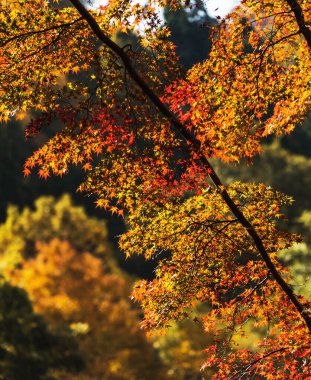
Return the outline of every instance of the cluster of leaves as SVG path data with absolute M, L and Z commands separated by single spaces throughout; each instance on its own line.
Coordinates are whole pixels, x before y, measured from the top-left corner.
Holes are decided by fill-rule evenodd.
M 218 191 L 207 190 L 205 194 L 190 198 L 180 204 L 171 204 L 164 210 L 160 208 L 151 210 L 143 204 L 136 214 L 129 217 L 132 229 L 121 238 L 121 246 L 130 255 L 133 251 L 150 257 L 164 251 L 168 253 L 169 258 L 162 260 L 157 270 L 157 277 L 153 282 L 140 281 L 134 290 L 134 296 L 143 306 L 145 313 L 145 326 L 149 329 L 156 329 L 168 326 L 173 321 L 191 316 L 193 308 L 198 302 L 206 303 L 213 308 L 202 318 L 205 330 L 214 336 L 215 344 L 207 348 L 208 360 L 205 364 L 206 367 L 219 365 L 218 378 L 226 378 L 235 371 L 242 373 L 241 362 L 251 363 L 262 357 L 263 352 L 276 352 L 262 364 L 257 364 L 256 371 L 263 374 L 268 364 L 275 378 L 284 378 L 284 374 L 291 374 L 297 378 L 308 368 L 302 368 L 300 359 L 295 360 L 291 358 L 309 355 L 308 343 L 303 350 L 298 350 L 300 340 L 306 343 L 306 331 L 298 315 L 293 311 L 287 298 L 281 293 L 266 267 L 259 257 L 244 229 L 238 225 L 224 206 Z M 281 273 L 288 278 L 288 273 L 276 260 L 279 251 L 291 245 L 298 237 L 276 229 L 273 219 L 281 216 L 279 209 L 283 203 L 289 203 L 290 199 L 262 185 L 244 185 L 237 183 L 229 186 L 229 192 L 255 226 L 270 255 Z M 255 328 L 266 329 L 266 338 L 258 344 L 260 350 L 255 354 L 249 350 L 236 350 L 238 344 L 231 345 L 223 339 L 227 333 L 230 337 L 229 342 L 238 342 L 245 334 L 244 326 L 248 320 Z M 288 372 L 277 364 L 283 358 L 292 363 Z M 293 346 L 298 347 L 295 351 L 288 349 Z M 222 360 L 225 352 L 227 359 Z M 291 333 L 287 330 L 291 325 Z
M 3 121 L 17 112 L 36 109 L 44 113 L 27 128 L 31 133 L 56 118 L 62 123 L 63 129 L 26 162 L 25 175 L 38 165 L 40 176 L 46 178 L 51 174 L 64 175 L 73 163 L 84 167 L 86 178 L 79 190 L 98 194 L 98 205 L 120 215 L 127 211 L 132 228 L 121 240 L 121 245 L 128 255 L 139 253 L 149 258 L 164 252 L 168 257 L 159 264 L 154 282 L 141 282 L 135 289 L 134 296 L 144 306 L 146 327 L 150 329 L 166 327 L 171 321 L 187 317 L 197 302 L 208 302 L 213 308 L 202 319 L 206 330 L 214 335 L 215 343 L 207 349 L 208 359 L 205 365 L 217 368 L 217 379 L 241 376 L 252 373 L 267 377 L 296 379 L 309 373 L 310 337 L 305 321 L 311 326 L 309 312 L 310 302 L 302 297 L 295 297 L 283 278 L 289 279 L 289 275 L 277 259 L 278 253 L 298 238 L 276 228 L 275 219 L 281 217 L 280 207 L 290 199 L 264 186 L 236 183 L 226 188 L 222 186 L 207 159 L 216 157 L 226 162 L 252 157 L 259 152 L 262 137 L 272 134 L 289 133 L 310 111 L 310 53 L 306 36 L 309 29 L 303 21 L 311 16 L 310 3 L 285 0 L 244 1 L 230 16 L 216 27 L 213 36 L 213 46 L 209 59 L 192 67 L 184 77 L 177 60 L 173 45 L 168 41 L 169 31 L 163 26 L 156 10 L 167 2 L 148 2 L 144 6 L 125 0 L 111 1 L 92 13 L 84 12 L 82 18 L 72 9 L 59 10 L 48 3 L 29 2 L 22 8 L 7 9 L 2 15 L 0 33 L 3 83 L 14 85 L 14 90 L 3 87 L 0 91 L 7 94 L 2 107 Z M 246 321 L 267 330 L 266 337 L 258 343 L 258 352 L 231 347 L 235 336 L 243 336 Z M 138 48 L 134 50 L 130 46 L 119 47 L 109 38 L 117 29 L 138 33 Z M 56 80 L 69 70 L 72 80 L 60 89 Z M 78 81 L 75 75 L 80 68 L 85 70 L 85 82 Z M 63 31 L 54 39 L 49 32 L 51 28 Z M 73 0 L 73 4 L 81 11 L 80 2 Z M 229 334 L 229 340 L 218 339 L 224 334 Z M 209 175 L 217 189 L 210 188 Z M 172 1 L 171 8 L 178 8 L 179 4 Z M 100 46 L 96 41 L 95 35 L 104 43 Z M 93 29 L 87 28 L 86 19 Z
M 195 134 L 200 141 L 207 156 L 217 157 L 227 161 L 237 161 L 242 157 L 251 157 L 260 152 L 261 138 L 274 133 L 278 134 L 291 132 L 297 124 L 304 120 L 310 109 L 310 61 L 306 41 L 301 34 L 293 13 L 285 7 L 284 0 L 271 2 L 267 1 L 254 2 L 246 1 L 230 15 L 230 22 L 223 21 L 214 31 L 213 47 L 208 59 L 201 63 L 194 65 L 189 71 L 184 81 L 180 80 L 167 88 L 168 97 L 172 108 Z M 306 20 L 310 15 L 310 6 L 305 1 L 304 10 Z
M 61 76 L 71 71 L 76 72 L 82 69 L 88 69 L 85 58 L 90 56 L 91 52 L 88 34 L 82 31 L 78 24 L 79 19 L 70 8 L 58 9 L 47 6 L 47 1 L 42 1 L 15 1 L 13 7 L 7 2 L 2 2 L 0 21 L 1 69 L 0 73 L 1 81 L 0 93 L 2 101 L 0 107 L 0 121 L 7 121 L 14 115 L 19 119 L 24 119 L 26 110 L 33 109 L 48 113 L 57 106 L 60 98 L 69 99 L 73 97 L 77 99 L 87 90 L 81 85 L 74 88 L 69 85 L 61 87 Z M 66 60 L 68 48 L 72 51 L 71 57 Z M 17 71 L 20 75 L 16 76 Z
M 280 145 L 280 141 L 276 140 L 265 146 L 261 155 L 257 157 L 251 165 L 241 164 L 234 167 L 227 167 L 218 163 L 220 169 L 229 183 L 235 178 L 245 181 L 249 178 L 263 182 L 281 191 L 291 195 L 295 200 L 294 204 L 284 205 L 283 210 L 286 210 L 287 220 L 281 221 L 282 226 L 303 235 L 304 241 L 296 243 L 290 248 L 281 253 L 281 260 L 289 266 L 293 277 L 291 281 L 297 292 L 302 294 L 308 299 L 310 299 L 310 272 L 309 263 L 311 251 L 310 248 L 310 210 L 311 206 L 310 202 L 309 189 L 311 185 L 310 178 L 311 162 L 310 158 L 303 155 L 294 154 Z M 295 153 L 297 151 L 296 145 L 300 140 L 303 144 L 308 141 L 309 125 L 307 120 L 304 131 L 299 131 L 300 134 L 304 133 L 302 138 L 289 140 L 285 140 L 285 145 L 294 144 Z M 298 146 L 300 150 L 305 151 Z

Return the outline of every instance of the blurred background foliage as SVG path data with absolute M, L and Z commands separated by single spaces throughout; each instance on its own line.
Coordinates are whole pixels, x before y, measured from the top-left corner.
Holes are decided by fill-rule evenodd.
M 84 367 L 79 375 L 70 373 L 65 369 L 55 369 L 49 361 L 45 363 L 46 369 L 52 378 L 61 379 L 150 379 L 164 379 L 166 371 L 160 360 L 158 352 L 140 329 L 140 311 L 130 301 L 129 294 L 134 280 L 119 268 L 111 250 L 107 235 L 107 229 L 104 221 L 88 216 L 82 207 L 73 205 L 69 196 L 65 195 L 58 200 L 52 197 L 42 197 L 35 201 L 35 210 L 27 208 L 20 211 L 14 206 L 8 207 L 8 217 L 0 227 L 0 249 L 2 253 L 0 263 L 4 280 L 15 289 L 22 289 L 25 297 L 27 292 L 35 313 L 39 313 L 54 334 L 60 334 L 77 345 Z M 16 326 L 21 316 L 24 320 L 23 305 L 21 305 L 20 314 L 15 310 Z M 14 305 L 18 306 L 19 300 L 15 297 Z M 5 310 L 1 310 L 1 316 L 5 317 Z M 58 350 L 59 354 L 63 356 L 63 350 Z M 12 379 L 20 379 L 14 375 Z
M 49 375 L 49 370 L 65 370 L 74 373 L 83 369 L 83 360 L 79 353 L 76 341 L 66 332 L 52 331 L 47 327 L 47 324 L 43 317 L 35 313 L 27 294 L 23 289 L 12 285 L 2 280 L 0 286 L 0 379 L 6 380 L 10 379 L 21 380 L 58 379 Z
M 139 327 L 141 312 L 129 299 L 132 284 L 136 277 L 152 278 L 156 262 L 146 263 L 140 256 L 126 261 L 117 246 L 117 238 L 126 228 L 122 218 L 112 217 L 94 207 L 94 200 L 74 192 L 83 177 L 82 171 L 75 167 L 64 178 L 51 178 L 45 181 L 35 176 L 24 178 L 22 173 L 24 160 L 55 133 L 57 125 L 42 131 L 37 136 L 25 141 L 23 125 L 16 123 L 12 125 L 0 125 L 0 268 L 2 276 L 0 287 L 0 379 L 12 380 L 67 379 L 95 380 L 200 379 L 200 366 L 204 360 L 204 349 L 210 342 L 197 321 L 184 321 L 171 327 L 166 335 L 147 338 Z M 311 117 L 310 117 L 290 135 L 264 141 L 262 154 L 251 163 L 243 162 L 238 165 L 227 166 L 215 162 L 221 177 L 228 183 L 236 179 L 251 182 L 263 182 L 295 198 L 294 205 L 285 210 L 288 220 L 283 227 L 306 236 L 303 241 L 282 253 L 282 258 L 292 271 L 292 282 L 297 291 L 311 297 L 311 195 Z M 207 57 L 211 48 L 210 27 L 216 23 L 203 8 L 164 13 L 165 20 L 172 31 L 171 37 L 185 70 Z M 121 47 L 128 43 L 137 46 L 135 35 L 116 33 L 115 40 Z M 253 347 L 258 333 L 246 326 L 248 338 L 242 344 L 249 348 Z

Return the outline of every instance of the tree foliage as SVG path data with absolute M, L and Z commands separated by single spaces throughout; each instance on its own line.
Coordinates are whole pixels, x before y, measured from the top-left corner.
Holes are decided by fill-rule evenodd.
M 184 76 L 173 45 L 168 39 L 170 32 L 162 23 L 158 13 L 158 7 L 168 6 L 175 10 L 184 5 L 177 2 L 148 2 L 143 5 L 130 1 L 112 0 L 91 13 L 77 0 L 70 0 L 73 7 L 60 9 L 45 1 L 20 1 L 13 7 L 4 7 L 0 17 L 1 29 L 1 118 L 5 121 L 14 116 L 20 119 L 26 110 L 36 110 L 40 114 L 25 128 L 28 137 L 56 119 L 62 123 L 63 129 L 26 161 L 25 175 L 38 166 L 40 177 L 47 178 L 50 174 L 65 175 L 73 164 L 82 166 L 87 176 L 78 190 L 98 195 L 97 204 L 114 214 L 123 215 L 126 210 L 131 228 L 122 238 L 120 244 L 128 256 L 138 253 L 150 258 L 165 252 L 166 256 L 157 267 L 156 280 L 139 282 L 134 291 L 134 298 L 142 304 L 145 314 L 145 328 L 164 328 L 172 321 L 189 317 L 197 302 L 207 302 L 212 308 L 202 319 L 205 330 L 213 335 L 215 343 L 207 348 L 207 360 L 204 366 L 217 368 L 216 379 L 257 375 L 269 379 L 300 378 L 310 373 L 310 335 L 311 329 L 310 300 L 295 294 L 289 284 L 290 276 L 278 259 L 280 250 L 288 247 L 299 238 L 277 228 L 276 220 L 282 217 L 281 206 L 291 202 L 290 198 L 261 184 L 234 183 L 224 187 L 209 160 L 216 157 L 224 162 L 237 162 L 243 158 L 250 159 L 261 151 L 262 138 L 274 134 L 278 135 L 291 132 L 310 113 L 310 68 L 311 31 L 307 22 L 311 14 L 310 2 L 302 0 L 253 1 L 247 0 L 214 28 L 212 34 L 212 49 L 208 59 L 192 66 Z M 267 332 L 255 351 L 234 346 L 238 336 L 244 336 L 244 326 L 247 321 Z M 135 49 L 130 45 L 120 47 L 110 37 L 117 31 L 136 33 L 139 47 Z M 60 86 L 60 77 L 67 73 L 72 80 Z M 194 6 L 187 1 L 184 6 Z
M 80 350 L 86 366 L 79 378 L 87 380 L 96 379 L 141 379 L 145 378 L 156 379 L 164 378 L 164 369 L 152 346 L 145 338 L 139 327 L 138 310 L 132 307 L 128 299 L 129 282 L 118 273 L 109 273 L 100 259 L 86 252 L 78 252 L 66 241 L 53 240 L 48 243 L 37 243 L 37 257 L 24 262 L 21 268 L 10 273 L 9 277 L 11 282 L 27 290 L 36 310 L 44 315 L 52 326 L 60 328 L 65 325 L 71 328 L 73 334 L 77 336 Z M 69 373 L 59 373 L 58 378 L 75 380 L 76 376 Z
M 132 281 L 117 266 L 110 252 L 105 225 L 102 221 L 87 216 L 83 208 L 72 205 L 71 198 L 67 195 L 57 201 L 51 197 L 43 197 L 37 200 L 34 210 L 26 208 L 20 212 L 14 207 L 9 208 L 7 221 L 0 227 L 1 255 L 0 262 L 4 276 L 14 290 L 16 285 L 26 291 L 33 305 L 34 311 L 41 314 L 51 330 L 60 334 L 63 339 L 63 347 L 59 345 L 55 347 L 55 353 L 45 352 L 45 346 L 36 348 L 43 353 L 35 353 L 38 357 L 33 365 L 38 365 L 38 369 L 52 366 L 53 355 L 60 359 L 66 356 L 65 344 L 73 341 L 85 364 L 83 371 L 78 375 L 56 366 L 50 374 L 59 379 L 74 379 L 79 378 L 87 380 L 96 379 L 166 379 L 166 369 L 150 342 L 145 337 L 139 326 L 139 310 L 130 303 L 129 294 Z M 32 333 L 27 327 L 29 322 L 23 309 L 23 300 L 12 292 L 15 321 L 25 321 L 26 326 L 21 329 L 17 322 L 16 328 L 24 337 L 18 336 L 14 338 L 21 346 L 18 352 L 25 351 L 24 355 L 34 355 L 23 341 L 32 340 Z M 36 379 L 36 370 L 31 367 L 29 371 L 29 379 Z M 37 332 L 39 342 L 43 345 L 47 338 Z M 6 373 L 8 365 L 5 361 L 1 373 Z M 8 378 L 14 380 L 22 379 L 15 374 Z M 9 310 L 5 309 L 2 314 L 9 318 Z M 38 379 L 44 378 L 40 372 Z M 28 300 L 27 307 L 32 310 Z M 23 366 L 19 368 L 23 374 Z M 12 334 L 15 330 L 10 329 Z
M 71 199 L 68 195 L 65 195 L 58 200 L 52 197 L 41 197 L 36 201 L 34 210 L 27 207 L 20 212 L 17 207 L 13 206 L 8 207 L 7 213 L 7 217 L 4 223 L 0 225 L 0 244 L 2 256 L 2 265 L 13 267 L 20 262 L 22 258 L 27 258 L 35 256 L 35 246 L 37 241 L 48 242 L 54 238 L 61 240 L 68 240 L 73 247 L 80 251 L 86 250 L 106 262 L 107 268 L 116 268 L 107 239 L 107 231 L 105 222 L 88 216 L 83 208 L 78 206 L 73 205 Z

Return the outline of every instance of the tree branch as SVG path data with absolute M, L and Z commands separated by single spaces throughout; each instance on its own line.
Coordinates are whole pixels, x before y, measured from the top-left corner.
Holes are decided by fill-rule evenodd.
M 241 375 L 240 378 L 240 379 L 255 365 L 259 362 L 270 356 L 280 352 L 282 352 L 289 349 L 289 347 L 285 347 L 277 349 L 276 349 L 265 354 L 264 354 L 250 363 L 248 364 L 240 370 L 231 375 L 228 379 L 228 380 L 232 379 L 237 376 Z
M 55 30 L 66 27 L 71 26 L 80 21 L 84 19 L 81 17 L 71 22 L 58 25 L 49 27 L 49 28 L 38 30 L 31 31 L 19 34 L 9 38 L 2 43 L 0 45 L 0 49 L 9 43 L 14 41 L 25 37 L 29 37 L 37 34 L 41 34 L 45 33 L 49 31 Z
M 297 0 L 285 0 L 288 5 L 290 6 L 291 10 L 294 14 L 301 33 L 305 38 L 308 44 L 310 50 L 311 48 L 311 30 L 306 24 L 304 17 L 303 11 Z
M 171 112 L 144 80 L 136 70 L 126 52 L 115 43 L 103 32 L 94 18 L 79 0 L 70 0 L 70 1 L 87 23 L 99 40 L 111 49 L 115 54 L 119 56 L 130 76 L 161 113 L 167 119 L 189 144 L 191 150 L 197 154 L 206 169 L 208 174 L 214 185 L 218 190 L 228 207 L 241 224 L 246 230 L 248 234 L 252 239 L 257 249 L 272 275 L 282 289 L 291 301 L 298 312 L 304 320 L 309 331 L 311 334 L 311 319 L 304 307 L 299 301 L 292 289 L 285 281 L 271 260 L 269 255 L 266 250 L 261 239 L 254 228 L 231 198 L 215 171 L 201 149 L 201 144 L 199 140 L 189 132 L 185 126 L 181 123 L 175 114 Z

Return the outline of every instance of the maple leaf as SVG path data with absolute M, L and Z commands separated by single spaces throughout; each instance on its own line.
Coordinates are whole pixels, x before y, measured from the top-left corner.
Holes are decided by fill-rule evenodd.
M 118 208 L 114 206 L 112 206 L 111 208 L 110 206 L 110 210 L 113 216 L 113 214 L 118 214 Z
M 75 66 L 71 68 L 71 71 L 76 74 L 76 72 L 77 74 L 80 70 L 79 66 Z
M 31 171 L 30 172 L 29 168 L 25 167 L 23 171 L 25 177 L 28 177 L 30 175 Z
M 40 169 L 38 173 L 40 177 L 46 180 L 50 175 L 48 170 L 44 169 Z
M 86 171 L 90 170 L 92 168 L 92 164 L 89 162 L 87 162 L 87 163 L 83 165 L 83 169 Z

